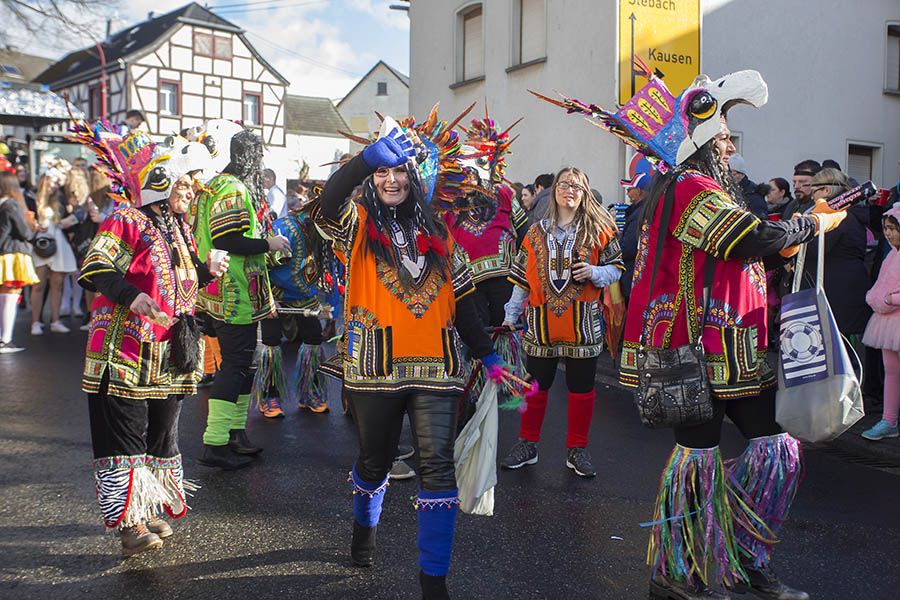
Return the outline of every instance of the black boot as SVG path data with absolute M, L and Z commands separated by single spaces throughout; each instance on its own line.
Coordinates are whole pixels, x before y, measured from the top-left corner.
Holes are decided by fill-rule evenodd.
M 351 546 L 351 558 L 354 566 L 361 567 L 369 567 L 373 565 L 375 557 L 376 535 L 377 525 L 372 527 L 365 527 L 361 525 L 354 518 Z
M 229 431 L 229 438 L 228 447 L 235 453 L 243 455 L 255 455 L 262 451 L 262 448 L 254 447 L 249 440 L 245 429 L 233 429 Z
M 213 446 L 204 444 L 204 453 L 197 461 L 204 465 L 214 467 L 220 467 L 227 470 L 235 470 L 247 466 L 254 461 L 249 457 L 236 455 L 225 446 Z
M 655 599 L 678 600 L 727 600 L 730 596 L 714 591 L 701 583 L 691 584 L 673 579 L 660 574 L 650 580 L 650 596 Z
M 446 585 L 446 575 L 438 576 L 431 576 L 426 574 L 420 570 L 419 578 L 424 600 L 449 600 L 449 594 Z
M 749 593 L 767 600 L 809 600 L 809 596 L 806 592 L 794 589 L 781 582 L 771 568 L 766 566 L 759 569 L 755 569 L 744 563 L 744 568 L 748 575 L 748 582 L 737 582 L 733 590 L 737 593 Z

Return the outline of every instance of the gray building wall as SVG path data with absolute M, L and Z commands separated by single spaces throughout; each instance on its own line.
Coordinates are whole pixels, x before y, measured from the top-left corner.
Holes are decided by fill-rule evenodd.
M 730 115 L 730 126 L 741 135 L 740 144 L 751 178 L 760 182 L 776 176 L 790 178 L 793 164 L 804 158 L 835 158 L 846 169 L 849 141 L 879 145 L 874 168 L 875 184 L 889 187 L 900 178 L 900 96 L 884 93 L 887 22 L 900 22 L 900 4 L 895 0 L 871 0 L 853 4 L 830 0 L 812 3 L 776 0 L 703 0 L 702 71 L 714 78 L 747 67 L 760 71 L 769 85 L 769 103 L 759 111 L 739 106 Z M 524 115 L 506 176 L 512 181 L 531 182 L 536 175 L 571 164 L 585 169 L 607 204 L 623 195 L 617 183 L 625 169 L 626 149 L 615 137 L 526 93 L 528 88 L 553 97 L 553 90 L 615 110 L 616 90 L 616 0 L 547 0 L 546 60 L 513 70 L 514 0 L 492 0 L 481 2 L 484 22 L 484 79 L 456 87 L 456 56 L 460 50 L 456 32 L 457 13 L 478 2 L 454 0 L 447 2 L 412 2 L 410 9 L 410 113 L 421 119 L 435 101 L 441 101 L 441 117 L 450 118 L 472 102 L 487 99 L 488 110 L 501 127 Z

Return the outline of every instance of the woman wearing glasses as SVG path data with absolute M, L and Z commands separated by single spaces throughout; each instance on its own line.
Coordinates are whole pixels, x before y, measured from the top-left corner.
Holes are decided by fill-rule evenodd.
M 528 327 L 523 340 L 523 347 L 527 355 L 527 370 L 537 381 L 538 391 L 527 398 L 527 410 L 522 414 L 519 440 L 500 465 L 513 470 L 537 462 L 540 433 L 547 405 L 548 392 L 553 382 L 559 358 L 565 358 L 568 396 L 567 466 L 583 477 L 593 477 L 596 473 L 586 448 L 594 404 L 594 381 L 597 357 L 603 349 L 603 325 L 601 289 L 618 281 L 624 269 L 619 246 L 615 236 L 616 226 L 611 216 L 592 196 L 587 175 L 577 168 L 567 167 L 558 173 L 551 188 L 549 216 L 531 226 L 509 276 L 516 285 L 505 308 L 506 318 L 504 325 L 512 327 L 524 310 Z
M 824 247 L 825 257 L 824 280 L 823 285 L 838 326 L 844 335 L 862 334 L 873 311 L 865 301 L 866 292 L 872 285 L 865 262 L 869 216 L 868 207 L 864 202 L 847 209 L 847 216 L 839 226 L 826 234 Z M 812 178 L 809 190 L 814 201 L 831 199 L 849 190 L 851 185 L 846 175 L 837 169 L 826 168 L 817 172 Z M 809 242 L 801 289 L 815 286 L 815 271 L 817 262 L 818 240 Z

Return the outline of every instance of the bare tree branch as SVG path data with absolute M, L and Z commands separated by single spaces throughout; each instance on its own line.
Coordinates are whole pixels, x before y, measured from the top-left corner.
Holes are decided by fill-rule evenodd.
M 119 0 L 0 0 L 0 9 L 9 15 L 11 21 L 4 24 L 7 31 L 18 29 L 25 32 L 31 37 L 50 35 L 75 40 L 82 41 L 87 38 L 96 40 L 101 33 L 104 16 L 113 14 L 114 10 L 119 5 Z

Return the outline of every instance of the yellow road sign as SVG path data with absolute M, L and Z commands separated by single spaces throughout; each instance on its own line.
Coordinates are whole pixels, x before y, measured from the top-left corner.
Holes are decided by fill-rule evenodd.
M 661 73 L 667 86 L 675 94 L 689 85 L 700 72 L 700 38 L 701 23 L 700 0 L 619 0 L 618 21 L 618 103 L 623 106 L 647 81 L 643 78 L 632 75 L 632 57 L 637 56 L 644 60 L 652 70 Z

